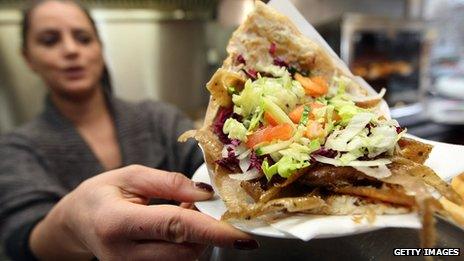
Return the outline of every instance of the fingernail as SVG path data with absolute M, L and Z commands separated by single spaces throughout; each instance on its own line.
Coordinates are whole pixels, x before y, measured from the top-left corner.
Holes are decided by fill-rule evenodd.
M 199 182 L 195 182 L 194 186 L 199 189 L 203 190 L 209 193 L 213 193 L 214 191 L 211 185 L 207 184 L 208 183 Z
M 259 244 L 256 240 L 252 239 L 249 239 L 245 240 L 236 240 L 233 245 L 235 249 L 244 250 L 251 250 L 259 248 Z

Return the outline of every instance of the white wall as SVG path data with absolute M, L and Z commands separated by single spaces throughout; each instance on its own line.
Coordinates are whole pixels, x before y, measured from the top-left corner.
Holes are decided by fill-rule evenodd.
M 159 42 L 155 38 L 159 30 L 159 25 L 148 20 L 152 17 L 149 11 L 137 10 L 93 10 L 92 14 L 97 23 L 104 45 L 104 52 L 112 77 L 114 90 L 116 95 L 130 100 L 151 99 L 159 99 L 159 92 L 153 87 L 159 70 L 153 70 L 156 66 L 156 61 L 155 57 L 159 56 L 158 50 L 157 46 Z
M 103 10 L 93 9 L 92 14 L 97 22 L 105 47 L 105 55 L 111 71 L 116 95 L 125 99 L 136 101 L 146 99 L 163 100 L 174 104 L 190 115 L 194 115 L 196 110 L 206 106 L 206 94 L 204 87 L 207 80 L 207 67 L 206 22 L 199 20 L 179 20 L 172 17 L 163 17 L 167 15 L 153 10 L 140 10 L 136 9 L 124 10 L 107 9 Z
M 31 72 L 25 63 L 20 53 L 20 48 L 19 25 L 20 15 L 19 11 L 13 10 L 3 10 L 0 10 L 0 68 L 0 81 L 2 91 L 1 95 L 3 100 L 8 101 L 0 105 L 2 110 L 4 110 L 1 114 L 10 116 L 2 116 L 5 120 L 2 124 L 5 129 L 11 129 L 11 123 L 16 124 L 30 119 L 42 110 L 43 98 L 45 93 L 45 89 L 40 79 Z

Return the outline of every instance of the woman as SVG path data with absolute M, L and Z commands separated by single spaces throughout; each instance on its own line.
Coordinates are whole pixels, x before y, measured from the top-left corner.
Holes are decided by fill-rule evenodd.
M 190 174 L 202 163 L 201 154 L 194 143 L 179 144 L 176 140 L 179 134 L 193 126 L 175 109 L 164 104 L 148 102 L 133 104 L 116 99 L 107 92 L 105 68 L 102 53 L 102 46 L 94 24 L 87 12 L 73 1 L 48 0 L 35 2 L 25 13 L 23 24 L 23 54 L 30 68 L 42 78 L 49 88 L 46 109 L 39 117 L 14 132 L 0 138 L 0 233 L 7 252 L 13 259 L 89 259 L 95 256 L 100 259 L 196 259 L 208 244 L 243 249 L 257 248 L 257 243 L 246 234 L 191 209 L 184 203 L 180 207 L 168 205 L 146 206 L 151 198 L 190 202 L 209 199 L 212 195 L 212 187 L 203 183 L 194 183 L 178 172 Z

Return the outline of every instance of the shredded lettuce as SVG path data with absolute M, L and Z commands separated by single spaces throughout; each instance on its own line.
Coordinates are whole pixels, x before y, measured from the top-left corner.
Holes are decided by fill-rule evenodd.
M 278 166 L 278 173 L 281 177 L 286 178 L 290 177 L 295 171 L 309 166 L 311 164 L 308 162 L 300 162 L 296 160 L 289 156 L 284 156 L 276 163 Z
M 263 98 L 262 99 L 263 103 L 263 107 L 265 111 L 272 115 L 273 118 L 280 124 L 287 123 L 292 125 L 293 127 L 293 123 L 289 117 L 278 105 L 274 103 L 271 99 L 265 97 Z
M 328 137 L 325 144 L 326 148 L 335 150 L 341 152 L 345 152 L 337 159 L 340 165 L 348 166 L 353 161 L 366 154 L 369 158 L 373 158 L 385 152 L 392 154 L 394 148 L 396 143 L 401 137 L 403 133 L 397 134 L 396 129 L 395 122 L 390 122 L 387 124 L 384 122 L 377 121 L 374 114 L 370 113 L 360 113 L 355 115 L 346 127 L 347 128 L 341 129 L 338 125 L 336 128 Z M 374 121 L 379 125 L 377 126 L 371 124 L 369 128 L 365 126 L 371 121 Z
M 311 109 L 309 106 L 305 105 L 304 108 L 302 115 L 300 119 L 299 125 L 302 126 L 306 126 L 309 118 L 309 114 Z
M 290 111 L 305 98 L 305 94 L 304 89 L 299 82 L 292 80 L 288 72 L 279 78 L 262 77 L 254 81 L 249 80 L 245 83 L 244 88 L 240 94 L 235 94 L 231 97 L 234 104 L 234 112 L 239 115 L 243 116 L 245 118 L 249 118 L 254 112 L 256 107 L 260 106 L 264 97 L 271 101 L 282 109 L 286 113 L 290 112 Z
M 267 159 L 266 158 L 263 162 L 261 167 L 268 181 L 278 172 L 278 168 L 277 164 L 270 166 Z
M 326 107 L 326 118 L 327 118 L 326 122 L 324 126 L 324 133 L 328 134 L 331 133 L 335 126 L 335 121 L 332 117 L 334 112 L 334 107 L 330 105 L 329 105 L 327 106 Z
M 340 161 L 341 165 L 348 165 L 355 160 L 364 155 L 364 153 L 362 149 L 360 148 L 351 151 L 340 156 L 338 159 Z
M 270 153 L 269 155 L 274 162 L 278 162 L 282 157 L 282 155 L 281 154 L 277 152 L 272 152 L 274 153 Z
M 246 120 L 247 124 L 244 126 L 248 128 L 248 134 L 250 134 L 254 131 L 253 130 L 257 128 L 259 124 L 262 120 L 264 111 L 262 106 L 258 106 L 255 110 L 255 111 L 252 115 L 250 121 Z
M 371 113 L 359 113 L 354 116 L 346 127 L 342 131 L 340 128 L 336 128 L 328 137 L 326 141 L 325 148 L 332 149 L 338 151 L 348 151 L 348 144 L 357 134 L 361 132 L 375 115 Z
M 360 112 L 361 112 L 361 110 L 353 104 L 347 103 L 342 102 L 344 101 L 340 101 L 337 103 L 333 103 L 337 111 L 339 116 L 341 117 L 341 121 L 340 124 L 344 126 L 346 126 L 349 121 L 353 118 L 353 116 Z
M 286 144 L 285 143 L 286 149 L 280 149 L 277 153 L 275 150 L 270 153 L 271 158 L 276 162 L 274 165 L 270 166 L 267 161 L 268 160 L 263 161 L 262 168 L 268 180 L 270 180 L 274 174 L 278 174 L 282 177 L 287 178 L 291 176 L 295 171 L 309 166 L 311 164 L 309 162 L 311 153 L 315 151 L 320 148 L 320 143 L 316 140 L 310 141 L 306 138 L 301 138 L 302 144 L 294 141 L 297 140 L 299 140 L 294 138 L 293 142 Z M 276 144 L 268 146 L 275 146 L 284 145 L 284 142 L 281 142 Z
M 341 118 L 341 122 L 339 123 L 343 126 L 346 126 L 353 116 L 359 113 L 366 112 L 368 111 L 364 109 L 356 106 L 354 102 L 347 98 L 347 96 L 343 94 L 339 94 L 334 97 L 330 99 L 328 103 L 333 106 L 335 110 Z
M 301 162 L 296 160 L 289 156 L 283 156 L 279 161 L 274 164 L 275 165 L 270 166 L 267 160 L 263 161 L 262 168 L 265 175 L 268 180 L 270 180 L 275 174 L 279 174 L 281 177 L 286 178 L 290 177 L 293 173 L 298 170 L 309 166 L 311 164 L 308 162 Z
M 279 141 L 279 142 L 263 146 L 256 149 L 256 153 L 259 157 L 260 156 L 267 154 L 270 154 L 279 151 L 288 147 L 292 144 L 293 140 L 291 138 L 290 140 L 284 141 Z
M 310 160 L 310 156 L 311 150 L 307 147 L 296 143 L 289 145 L 289 148 L 282 150 L 278 152 L 284 156 L 284 157 L 287 156 L 295 160 L 300 162 L 304 161 L 308 161 Z
M 262 90 L 259 88 L 254 88 L 251 78 L 245 82 L 244 88 L 240 94 L 236 94 L 232 95 L 232 100 L 235 105 L 234 110 L 235 113 L 242 116 L 246 118 L 252 113 L 254 112 L 255 108 L 260 105 L 260 99 L 256 98 L 262 96 Z
M 396 131 L 396 128 L 394 127 L 383 125 L 384 126 L 379 126 L 371 129 L 371 134 L 369 138 L 366 142 L 366 146 L 369 152 L 368 157 L 375 157 L 394 148 L 395 144 L 399 140 L 400 136 Z
M 320 140 L 311 140 L 309 143 L 305 144 L 310 150 L 310 152 L 313 152 L 319 149 L 320 149 L 321 145 L 319 141 Z M 301 140 L 305 139 L 306 138 L 302 138 Z
M 223 128 L 223 132 L 229 135 L 227 136 L 231 139 L 238 139 L 238 140 L 246 142 L 247 138 L 247 130 L 243 124 L 232 118 L 230 118 L 225 121 Z
M 343 129 L 337 127 L 328 137 L 324 147 L 341 152 L 346 152 L 338 159 L 341 165 L 350 165 L 351 162 L 366 154 L 369 158 L 373 158 L 385 152 L 391 154 L 397 141 L 401 138 L 402 134 L 397 134 L 396 129 L 395 122 L 390 122 L 387 124 L 384 122 L 378 121 L 373 113 L 369 113 L 363 112 L 354 116 L 347 126 Z M 377 126 L 376 126 L 371 123 L 369 129 L 365 126 L 371 122 L 376 122 Z
M 260 77 L 253 81 L 249 79 L 240 93 L 231 85 L 228 90 L 232 95 L 232 100 L 234 104 L 234 112 L 242 117 L 241 123 L 231 118 L 224 123 L 223 131 L 231 139 L 246 141 L 248 135 L 252 134 L 263 122 L 264 113 L 268 114 L 280 124 L 287 123 L 294 127 L 294 134 L 290 140 L 267 143 L 255 150 L 256 155 L 261 156 L 266 155 L 266 159 L 261 163 L 261 167 L 268 180 L 277 174 L 284 178 L 288 178 L 296 171 L 310 165 L 311 154 L 323 145 L 325 149 L 335 151 L 337 156 L 333 158 L 313 154 L 317 161 L 337 166 L 351 166 L 370 171 L 380 170 L 390 163 L 388 158 L 371 159 L 385 153 L 392 154 L 396 144 L 403 134 L 397 132 L 398 123 L 392 119 L 388 121 L 378 117 L 373 111 L 356 106 L 347 90 L 354 82 L 349 78 L 342 76 L 334 76 L 329 84 L 329 92 L 326 96 L 315 99 L 305 95 L 305 90 L 298 81 L 293 80 L 286 68 L 274 65 L 263 66 L 258 64 L 255 69 L 274 77 Z M 302 117 L 296 126 L 287 115 L 299 105 L 311 103 L 315 101 L 326 106 L 312 109 L 308 106 L 304 106 Z M 322 127 L 326 137 L 311 139 L 304 137 L 308 130 L 308 121 L 314 121 Z M 367 156 L 371 160 L 358 160 Z M 271 157 L 274 163 L 272 166 L 268 161 Z M 336 119 L 332 117 L 338 115 Z M 368 167 L 378 167 L 373 169 Z

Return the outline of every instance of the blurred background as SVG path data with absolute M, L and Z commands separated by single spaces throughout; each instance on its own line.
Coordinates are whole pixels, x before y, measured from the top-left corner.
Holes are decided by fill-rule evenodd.
M 356 74 L 362 76 L 376 89 L 387 88 L 386 100 L 392 108 L 392 115 L 413 134 L 433 140 L 464 144 L 464 84 L 464 0 L 290 0 L 315 27 Z M 208 94 L 204 87 L 209 78 L 221 64 L 226 55 L 225 50 L 229 37 L 253 6 L 253 0 L 154 0 L 150 1 L 134 0 L 88 0 L 83 2 L 89 7 L 103 37 L 105 56 L 112 76 L 114 91 L 118 97 L 135 101 L 145 99 L 161 100 L 173 103 L 194 119 L 201 119 L 208 101 Z M 0 133 L 4 133 L 29 120 L 41 111 L 45 89 L 42 83 L 26 66 L 19 52 L 19 26 L 21 18 L 20 10 L 24 1 L 0 0 Z

